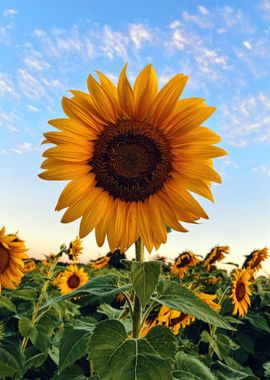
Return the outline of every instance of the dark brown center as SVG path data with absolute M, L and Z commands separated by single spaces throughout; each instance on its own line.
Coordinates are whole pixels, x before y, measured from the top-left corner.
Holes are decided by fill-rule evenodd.
M 185 256 L 182 260 L 181 257 L 177 260 L 180 260 L 179 264 L 176 265 L 176 267 L 180 269 L 181 268 L 185 267 L 186 266 L 190 263 L 191 259 L 190 256 Z
M 80 278 L 75 274 L 73 274 L 70 278 L 69 276 L 68 283 L 69 288 L 74 289 L 78 287 L 80 283 Z
M 4 273 L 7 268 L 9 264 L 9 260 L 10 256 L 9 252 L 0 242 L 0 273 Z
M 245 284 L 241 283 L 237 286 L 236 291 L 236 297 L 238 301 L 242 301 L 245 296 L 246 292 Z
M 169 327 L 175 326 L 176 325 L 182 321 L 187 317 L 187 314 L 186 314 L 182 312 L 181 313 L 179 317 L 170 319 L 169 323 Z
M 93 158 L 89 163 L 92 167 L 92 171 L 95 173 L 98 186 L 109 192 L 112 196 L 128 202 L 145 200 L 162 188 L 164 183 L 169 177 L 172 169 L 171 162 L 171 157 L 168 143 L 164 135 L 157 129 L 145 121 L 140 121 L 120 120 L 117 125 L 108 125 L 104 130 L 95 143 Z

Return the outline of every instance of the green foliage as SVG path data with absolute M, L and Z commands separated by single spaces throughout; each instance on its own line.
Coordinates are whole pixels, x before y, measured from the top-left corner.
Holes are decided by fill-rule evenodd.
M 158 296 L 152 298 L 161 304 L 175 310 L 182 311 L 183 313 L 192 315 L 197 318 L 203 321 L 208 323 L 225 329 L 234 330 L 234 328 L 228 323 L 218 314 L 209 307 L 206 303 L 201 300 L 190 290 L 186 287 L 180 285 L 174 282 L 161 280 L 158 284 L 157 290 L 158 292 Z
M 9 376 L 12 376 L 16 374 L 20 369 L 19 364 L 16 360 L 14 356 L 6 350 L 0 347 L 0 378 L 3 379 Z
M 182 352 L 178 352 L 176 356 L 176 363 L 177 371 L 174 371 L 173 374 L 174 379 L 179 379 L 210 380 L 216 380 L 214 375 L 205 364 L 204 364 L 197 358 L 186 354 Z
M 90 357 L 93 362 L 95 368 L 98 372 L 100 380 L 135 380 L 145 380 L 146 378 L 150 380 L 172 380 L 171 372 L 170 359 L 174 351 L 174 337 L 170 331 L 162 326 L 155 327 L 151 333 L 142 339 L 131 339 L 129 338 L 124 326 L 121 322 L 114 320 L 107 320 L 98 324 L 93 334 L 90 344 Z M 161 334 L 163 342 L 161 351 L 159 341 L 156 337 Z
M 138 297 L 139 298 L 143 308 L 145 307 L 149 299 L 154 291 L 159 278 L 162 263 L 158 261 L 152 261 L 148 262 L 131 262 L 131 277 L 133 286 Z

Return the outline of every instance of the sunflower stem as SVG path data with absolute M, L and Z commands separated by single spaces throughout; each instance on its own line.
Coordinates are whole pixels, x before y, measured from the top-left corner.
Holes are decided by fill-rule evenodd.
M 133 324 L 133 338 L 138 338 L 140 332 L 142 313 L 142 306 L 140 301 L 136 294 L 135 295 L 134 305 L 133 312 L 133 316 L 132 320 Z M 135 253 L 136 261 L 144 261 L 144 246 L 143 242 L 141 238 L 139 238 L 135 243 Z

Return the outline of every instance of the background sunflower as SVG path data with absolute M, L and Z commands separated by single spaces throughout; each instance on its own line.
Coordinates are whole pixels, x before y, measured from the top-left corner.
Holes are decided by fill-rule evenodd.
M 66 294 L 78 288 L 83 285 L 89 280 L 88 274 L 84 271 L 83 267 L 79 269 L 75 264 L 73 265 L 69 265 L 66 270 L 57 276 L 57 279 L 56 284 L 62 294 Z

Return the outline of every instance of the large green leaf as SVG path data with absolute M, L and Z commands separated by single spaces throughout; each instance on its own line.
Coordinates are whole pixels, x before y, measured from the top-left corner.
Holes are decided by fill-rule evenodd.
M 8 310 L 16 313 L 16 307 L 13 303 L 8 297 L 1 295 L 0 300 L 0 308 L 2 308 L 2 307 L 7 309 Z
M 150 261 L 148 262 L 132 262 L 131 267 L 131 277 L 134 289 L 143 307 L 145 307 L 150 297 L 155 289 L 157 283 L 159 278 L 162 263 L 158 261 Z
M 175 371 L 173 374 L 174 378 L 179 379 L 186 378 L 186 379 L 207 380 L 215 380 L 215 376 L 205 364 L 204 364 L 198 359 L 190 355 L 186 354 L 182 352 L 178 352 L 176 355 L 176 366 L 178 371 Z
M 119 276 L 114 274 L 109 274 L 107 275 L 101 276 L 93 278 L 88 282 L 79 288 L 67 294 L 57 297 L 55 297 L 43 305 L 41 309 L 54 305 L 56 303 L 69 298 L 78 297 L 86 295 L 92 295 L 100 297 L 101 302 L 105 302 L 111 299 L 116 294 L 127 290 L 133 286 L 129 284 L 119 287 L 118 288 Z
M 152 298 L 161 304 L 175 310 L 182 311 L 183 313 L 192 315 L 198 319 L 213 325 L 226 329 L 235 330 L 232 326 L 228 323 L 218 314 L 209 306 L 195 295 L 191 290 L 174 282 L 162 280 L 160 280 L 157 287 L 158 295 Z
M 8 376 L 12 376 L 21 369 L 18 363 L 14 357 L 7 351 L 4 349 L 0 347 L 0 378 L 3 379 L 7 377 Z
M 263 367 L 265 371 L 265 375 L 266 379 L 270 379 L 270 361 L 269 361 L 265 363 L 264 362 Z
M 241 370 L 233 368 L 220 362 L 218 362 L 218 369 L 215 373 L 217 377 L 217 380 L 260 380 L 258 377 L 250 373 L 251 371 L 249 368 Z
M 84 374 L 83 369 L 82 369 L 76 364 L 75 364 L 70 367 L 69 367 L 65 370 L 63 372 L 59 373 L 53 377 L 52 378 L 51 380 L 87 380 L 88 378 L 89 377 L 85 377 Z
M 267 319 L 264 315 L 260 314 L 256 314 L 251 312 L 245 318 L 245 320 L 247 320 L 256 328 L 265 332 L 270 333 L 270 325 Z
M 10 293 L 11 297 L 16 298 L 28 300 L 32 300 L 36 298 L 37 297 L 37 293 L 36 290 L 32 289 L 16 289 L 16 291 L 11 291 Z
M 28 317 L 22 317 L 19 321 L 18 327 L 20 334 L 24 337 L 33 337 L 37 334 L 37 330 Z
M 37 368 L 41 366 L 43 364 L 47 357 L 47 354 L 43 353 L 38 350 L 33 346 L 29 346 L 31 347 L 27 347 L 25 351 L 25 370 L 32 368 Z
M 72 327 L 67 327 L 64 332 L 63 339 L 62 337 L 60 348 L 59 373 L 61 372 L 74 363 L 79 359 L 86 354 L 91 334 L 91 332 L 86 330 L 73 329 Z
M 94 332 L 89 346 L 90 354 L 90 359 L 92 360 L 94 367 L 98 372 L 100 380 L 172 380 L 170 362 L 170 356 L 174 351 L 174 337 L 171 332 L 167 332 L 167 328 L 163 326 L 157 326 L 144 339 L 133 339 L 129 338 L 123 324 L 119 321 L 115 320 L 107 320 L 98 324 Z M 161 339 L 159 344 L 156 336 L 160 335 Z
M 39 350 L 45 353 L 47 353 L 52 343 L 51 344 L 51 339 L 54 332 L 54 331 L 58 325 L 58 321 L 54 317 L 54 316 L 47 313 L 36 323 L 35 328 L 37 332 L 36 334 L 30 335 L 30 339 L 33 345 Z

